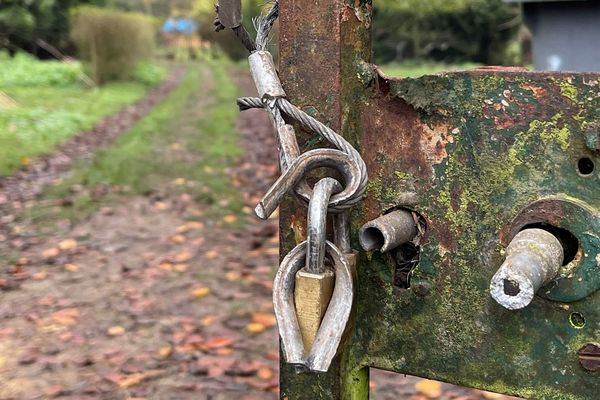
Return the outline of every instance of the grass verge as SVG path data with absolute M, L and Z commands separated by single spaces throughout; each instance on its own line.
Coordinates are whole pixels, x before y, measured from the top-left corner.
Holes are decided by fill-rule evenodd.
M 233 185 L 229 170 L 236 162 L 241 153 L 235 126 L 237 115 L 235 104 L 237 89 L 231 79 L 223 62 L 209 62 L 202 65 L 190 64 L 183 81 L 165 100 L 108 148 L 99 151 L 91 161 L 78 164 L 71 178 L 52 188 L 48 193 L 47 198 L 63 199 L 69 198 L 70 207 L 53 208 L 56 218 L 80 218 L 95 210 L 106 198 L 96 198 L 93 193 L 98 192 L 95 188 L 108 186 L 116 190 L 112 192 L 141 194 L 145 195 L 157 192 L 168 192 L 172 194 L 189 193 L 195 200 L 208 205 L 208 210 L 218 216 L 239 213 L 242 207 L 238 189 Z M 49 220 L 48 211 L 38 207 L 29 218 Z M 74 187 L 78 188 L 74 194 Z
M 404 62 L 387 64 L 380 67 L 385 74 L 396 77 L 419 77 L 419 76 L 435 74 L 440 72 L 461 70 L 475 68 L 481 66 L 481 64 L 473 63 L 450 64 L 427 62 L 422 62 L 410 60 Z

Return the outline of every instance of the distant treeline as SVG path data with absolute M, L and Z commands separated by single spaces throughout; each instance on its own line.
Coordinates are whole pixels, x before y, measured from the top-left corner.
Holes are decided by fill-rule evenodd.
M 373 34 L 373 46 L 376 63 L 383 63 L 405 59 L 416 59 L 455 62 L 469 61 L 485 64 L 502 64 L 519 62 L 519 50 L 516 38 L 521 22 L 519 7 L 499 0 L 373 0 L 374 11 Z M 231 35 L 212 33 L 212 24 L 214 12 L 211 2 L 206 0 L 205 5 L 197 16 L 203 23 L 201 30 L 203 37 L 216 43 L 235 60 L 245 56 L 245 51 Z M 267 3 L 263 0 L 243 0 L 245 22 L 248 28 L 252 31 L 251 18 Z
M 521 23 L 520 10 L 518 6 L 508 4 L 500 0 L 374 0 L 374 32 L 373 43 L 376 59 L 380 63 L 403 59 L 425 59 L 452 62 L 470 61 L 485 64 L 501 64 L 518 62 L 518 51 L 514 45 Z

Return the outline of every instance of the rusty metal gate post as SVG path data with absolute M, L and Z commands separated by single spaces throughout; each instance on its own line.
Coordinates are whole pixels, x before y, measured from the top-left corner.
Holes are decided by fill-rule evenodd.
M 370 40 L 371 0 L 280 0 L 279 53 L 280 57 L 279 72 L 287 94 L 297 106 L 326 124 L 341 134 L 356 147 L 360 142 L 362 134 L 360 108 L 367 98 L 371 49 Z M 368 396 L 368 376 L 366 367 L 352 373 L 344 368 L 352 364 L 342 356 L 335 359 L 327 374 L 296 374 L 293 366 L 281 363 L 281 397 L 291 399 L 342 399 L 342 387 L 363 392 L 361 398 Z M 304 230 L 305 210 L 289 200 L 280 205 L 281 225 L 281 254 L 287 254 L 296 244 L 296 239 L 306 237 Z M 342 384 L 341 376 L 350 377 L 355 381 L 352 385 Z M 315 138 L 304 136 L 305 143 Z M 362 80 L 366 68 L 366 82 Z
M 369 186 L 361 207 L 352 214 L 353 248 L 358 248 L 359 239 L 367 251 L 360 254 L 351 330 L 327 373 L 298 373 L 292 364 L 281 363 L 281 399 L 303 399 L 364 400 L 368 398 L 368 368 L 374 367 L 532 399 L 597 399 L 600 392 L 600 118 L 600 74 L 528 72 L 518 68 L 487 68 L 414 78 L 397 79 L 384 76 L 370 65 L 371 0 L 280 0 L 280 73 L 287 95 L 304 110 L 338 131 L 360 151 L 368 168 Z M 306 238 L 304 210 L 291 197 L 280 206 L 282 255 Z M 393 235 L 394 224 L 407 226 L 409 235 Z M 303 150 L 314 143 L 314 136 L 303 136 Z

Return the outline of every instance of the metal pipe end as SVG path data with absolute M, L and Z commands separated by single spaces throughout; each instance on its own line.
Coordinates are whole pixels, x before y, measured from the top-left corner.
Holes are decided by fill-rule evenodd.
M 395 210 L 367 223 L 360 229 L 359 236 L 359 240 L 362 248 L 367 251 L 379 250 L 381 252 L 386 252 L 412 240 L 418 234 L 418 230 L 413 217 L 412 212 L 405 210 Z
M 267 215 L 265 208 L 261 202 L 256 206 L 254 210 L 256 215 L 259 219 L 265 220 L 268 219 L 269 215 Z
M 499 304 L 505 308 L 511 310 L 516 310 L 524 308 L 531 303 L 535 295 L 535 288 L 533 283 L 526 275 L 511 271 L 509 267 L 504 268 L 505 264 L 493 277 L 490 286 L 490 292 L 493 299 Z
M 551 233 L 542 229 L 533 228 L 521 231 L 513 238 L 506 251 L 506 259 L 502 265 L 493 277 L 490 284 L 490 294 L 498 304 L 510 310 L 522 309 L 531 303 L 536 293 L 541 287 L 549 282 L 557 275 L 564 258 L 564 250 L 559 240 Z

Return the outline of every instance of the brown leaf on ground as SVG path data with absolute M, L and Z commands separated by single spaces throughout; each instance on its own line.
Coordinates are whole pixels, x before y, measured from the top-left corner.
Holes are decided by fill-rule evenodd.
M 223 348 L 229 346 L 235 342 L 235 339 L 231 337 L 225 336 L 216 336 L 204 342 L 202 346 L 205 349 L 210 350 L 214 350 L 219 348 Z
M 206 327 L 214 324 L 219 318 L 217 315 L 209 315 L 201 319 L 201 325 Z
M 260 323 L 254 322 L 250 323 L 246 326 L 246 329 L 249 333 L 256 334 L 264 332 L 266 330 L 266 326 Z
M 68 263 L 64 265 L 64 269 L 69 272 L 78 272 L 79 270 L 79 266 L 75 264 L 69 263 Z
M 42 256 L 44 259 L 48 259 L 56 257 L 60 254 L 60 250 L 57 248 L 48 248 L 42 252 Z
M 63 251 L 70 251 L 75 249 L 78 247 L 78 243 L 76 240 L 72 239 L 65 239 L 58 244 L 59 249 Z
M 229 224 L 235 223 L 237 220 L 237 216 L 232 214 L 231 214 L 223 217 L 223 221 Z
M 173 266 L 173 270 L 180 273 L 185 272 L 189 269 L 189 265 L 187 264 L 183 264 L 179 263 L 181 264 L 176 264 Z
M 200 299 L 205 297 L 210 294 L 211 290 L 210 288 L 206 287 L 198 287 L 200 288 L 193 289 L 192 294 L 195 298 Z
M 160 348 L 158 353 L 160 358 L 164 358 L 163 359 L 170 357 L 173 353 L 173 349 L 174 350 L 172 346 L 164 346 Z
M 214 259 L 218 257 L 219 253 L 218 251 L 214 250 L 209 250 L 203 255 L 208 259 Z
M 426 396 L 427 398 L 434 399 L 439 398 L 442 392 L 442 387 L 440 382 L 431 380 L 424 379 L 419 381 L 415 384 L 415 390 L 419 393 Z
M 178 234 L 171 237 L 171 241 L 174 243 L 179 244 L 185 243 L 187 240 L 188 239 L 184 236 L 180 234 Z
M 61 325 L 67 326 L 71 326 L 76 324 L 80 314 L 79 310 L 76 308 L 67 308 L 57 311 L 52 314 L 52 319 L 57 323 Z
M 35 280 L 45 280 L 48 276 L 48 275 L 47 271 L 43 271 L 40 271 L 33 274 L 32 277 Z
M 259 379 L 266 381 L 270 380 L 274 375 L 274 373 L 272 369 L 268 367 L 264 366 L 263 366 L 258 369 L 258 370 L 256 374 Z
M 126 331 L 124 327 L 120 326 L 112 326 L 107 330 L 107 334 L 110 336 L 119 336 L 123 335 Z
M 49 387 L 45 390 L 45 396 L 49 398 L 52 398 L 62 396 L 64 393 L 64 388 L 61 384 L 56 384 Z
M 263 325 L 268 328 L 268 327 L 272 327 L 276 325 L 276 320 L 275 315 L 267 313 L 258 312 L 254 312 L 250 315 L 252 315 L 252 321 Z
M 174 258 L 172 259 L 177 263 L 183 263 L 188 261 L 193 258 L 193 254 L 191 252 L 187 251 L 183 251 L 183 252 L 176 254 Z

